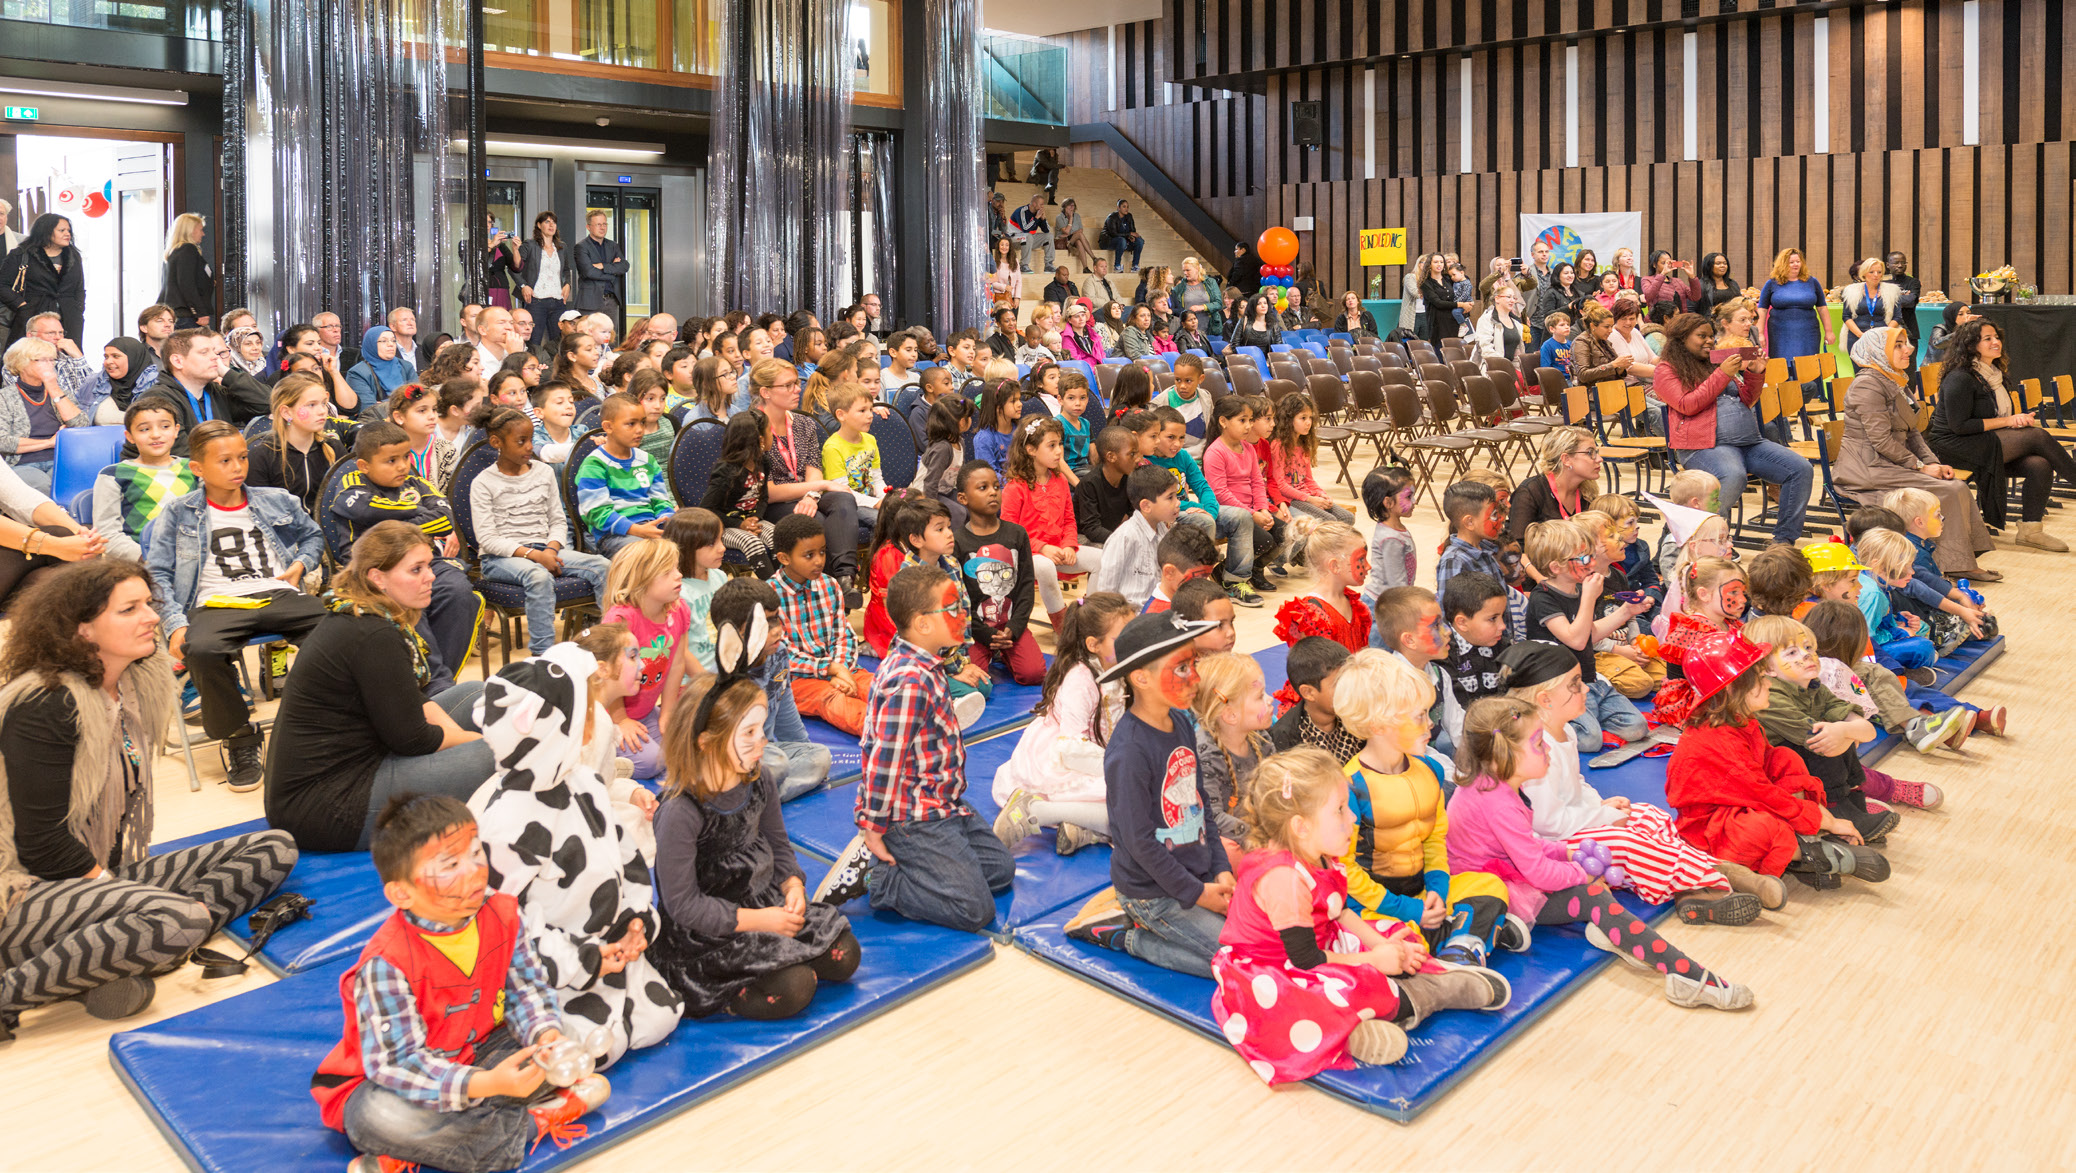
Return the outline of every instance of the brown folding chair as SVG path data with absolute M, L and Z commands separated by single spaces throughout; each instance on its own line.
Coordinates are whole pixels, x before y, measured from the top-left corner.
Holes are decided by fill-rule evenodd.
M 1272 403 L 1279 402 L 1282 398 L 1299 390 L 1299 385 L 1295 380 L 1278 377 L 1268 380 L 1265 386 L 1266 392 Z
M 1386 454 L 1386 439 L 1396 428 L 1389 420 L 1385 380 L 1375 372 L 1358 371 L 1351 374 L 1348 381 L 1350 405 L 1344 425 L 1356 440 L 1368 439 L 1376 449 L 1379 465 L 1396 456 Z
M 1410 439 L 1405 447 L 1411 452 L 1426 493 L 1440 513 L 1439 495 L 1434 489 L 1434 474 L 1443 459 L 1450 461 L 1453 471 L 1452 481 L 1466 474 L 1476 453 L 1490 448 L 1489 441 L 1470 434 L 1448 434 L 1446 424 L 1455 418 L 1457 409 L 1453 390 L 1447 382 L 1431 381 L 1426 384 L 1424 397 L 1432 425 L 1437 428 L 1436 434 Z
M 1307 380 L 1306 391 L 1313 401 L 1316 410 L 1315 433 L 1320 443 L 1330 448 L 1340 465 L 1340 478 L 1353 492 L 1356 488 L 1348 469 L 1355 434 L 1340 422 L 1346 411 L 1346 388 L 1337 376 L 1326 374 L 1314 374 Z
M 1251 365 L 1234 364 L 1228 371 L 1231 378 L 1232 389 L 1238 394 L 1256 396 L 1265 394 L 1265 382 L 1260 372 Z

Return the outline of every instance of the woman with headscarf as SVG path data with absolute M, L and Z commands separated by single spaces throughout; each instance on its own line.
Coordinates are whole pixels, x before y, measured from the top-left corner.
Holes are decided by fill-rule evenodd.
M 369 328 L 364 334 L 362 349 L 363 361 L 346 372 L 345 380 L 359 396 L 361 404 L 375 403 L 388 399 L 396 389 L 415 380 L 415 373 L 401 355 L 394 333 L 386 325 Z
M 1942 463 L 1915 426 L 1916 408 L 1907 391 L 1913 348 L 1905 330 L 1883 325 L 1862 333 L 1850 353 L 1857 372 L 1845 395 L 1842 443 L 1832 471 L 1838 488 L 1864 503 L 1875 504 L 1888 492 L 1903 488 L 1921 489 L 1939 498 L 1944 524 L 1933 556 L 1943 576 L 1995 581 L 2002 576 L 1977 564 L 1976 556 L 1994 549 L 1983 517 L 1966 483 L 1955 479 L 1953 467 Z
M 255 326 L 248 325 L 235 328 L 226 336 L 232 365 L 258 381 L 266 381 L 271 375 L 268 364 L 265 338 Z
M 13 313 L 7 341 L 8 346 L 26 336 L 31 316 L 53 311 L 60 316 L 66 337 L 78 342 L 83 333 L 84 291 L 83 258 L 74 244 L 70 220 L 63 216 L 48 213 L 36 219 L 26 240 L 0 263 L 0 301 Z
M 149 386 L 141 377 L 148 371 L 155 373 L 155 363 L 143 342 L 126 336 L 118 336 L 104 346 L 103 368 L 94 372 L 79 394 L 80 406 L 96 424 L 119 424 L 139 388 Z

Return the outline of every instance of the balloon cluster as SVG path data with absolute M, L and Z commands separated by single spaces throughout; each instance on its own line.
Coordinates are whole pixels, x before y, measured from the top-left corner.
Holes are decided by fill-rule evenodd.
M 604 1026 L 593 1030 L 581 1040 L 567 1036 L 541 1046 L 534 1059 L 549 1084 L 559 1087 L 568 1087 L 595 1072 L 597 1060 L 606 1056 L 610 1046 L 610 1038 Z
M 1295 234 L 1288 229 L 1278 226 L 1263 230 L 1257 241 L 1257 252 L 1262 261 L 1261 282 L 1264 291 L 1273 297 L 1278 311 L 1287 310 L 1289 303 L 1289 292 L 1294 282 L 1295 269 L 1294 264 L 1299 252 L 1299 244 Z

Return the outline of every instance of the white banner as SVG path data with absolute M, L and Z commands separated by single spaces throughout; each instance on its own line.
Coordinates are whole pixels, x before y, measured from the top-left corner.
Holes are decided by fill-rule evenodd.
M 1520 213 L 1521 253 L 1525 258 L 1539 238 L 1552 247 L 1552 263 L 1573 260 L 1581 250 L 1592 249 L 1602 270 L 1611 268 L 1615 251 L 1625 247 L 1634 251 L 1638 273 L 1646 272 L 1642 238 L 1642 215 L 1635 212 L 1568 213 L 1548 214 Z

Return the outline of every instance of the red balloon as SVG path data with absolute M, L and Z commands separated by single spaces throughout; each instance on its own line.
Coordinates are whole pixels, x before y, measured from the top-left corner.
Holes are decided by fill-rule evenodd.
M 1257 242 L 1257 252 L 1265 263 L 1281 266 L 1293 263 L 1299 254 L 1299 241 L 1289 229 L 1279 226 L 1268 228 L 1261 233 Z

